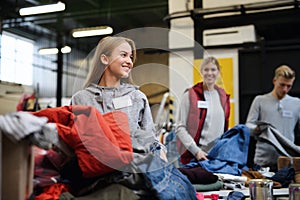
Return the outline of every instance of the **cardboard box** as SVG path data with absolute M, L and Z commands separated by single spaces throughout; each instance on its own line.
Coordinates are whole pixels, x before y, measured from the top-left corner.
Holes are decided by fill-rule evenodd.
M 2 133 L 1 148 L 2 154 L 1 169 L 2 173 L 1 182 L 1 200 L 23 200 L 28 198 L 32 194 L 33 188 L 33 177 L 34 163 L 33 148 L 29 144 L 28 140 L 23 140 L 18 143 L 14 143 L 4 135 Z

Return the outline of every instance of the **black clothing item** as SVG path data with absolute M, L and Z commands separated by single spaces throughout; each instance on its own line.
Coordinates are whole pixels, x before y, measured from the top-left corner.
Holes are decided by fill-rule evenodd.
M 209 184 L 214 183 L 218 181 L 218 176 L 213 174 L 212 172 L 208 172 L 208 171 L 201 167 L 197 167 L 193 168 L 178 168 L 180 172 L 187 176 L 187 177 L 193 185 L 194 184 Z

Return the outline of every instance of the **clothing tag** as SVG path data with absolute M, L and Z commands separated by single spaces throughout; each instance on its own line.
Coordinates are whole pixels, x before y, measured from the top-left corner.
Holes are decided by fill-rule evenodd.
M 118 109 L 131 106 L 132 104 L 132 102 L 129 95 L 125 96 L 124 96 L 116 98 L 113 99 L 113 104 L 115 109 Z
M 197 101 L 197 107 L 200 108 L 208 108 L 208 102 L 206 101 Z
M 292 118 L 292 111 L 286 110 L 282 110 L 282 117 Z

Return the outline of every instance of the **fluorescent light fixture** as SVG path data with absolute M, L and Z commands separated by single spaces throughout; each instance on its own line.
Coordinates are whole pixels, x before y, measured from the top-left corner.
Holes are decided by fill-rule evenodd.
M 41 55 L 58 54 L 59 51 L 58 48 L 42 48 L 38 50 L 38 53 Z M 65 54 L 66 53 L 70 53 L 71 51 L 71 47 L 67 46 L 65 46 L 61 48 L 61 52 Z
M 85 37 L 101 35 L 105 35 L 113 33 L 113 29 L 111 27 L 107 26 L 96 26 L 98 27 L 81 28 L 77 29 L 73 29 L 72 34 L 73 37 L 76 38 L 81 37 Z
M 61 2 L 59 2 L 55 4 L 51 4 L 39 6 L 30 7 L 22 8 L 19 11 L 19 12 L 21 16 L 30 15 L 41 14 L 45 13 L 56 12 L 65 10 L 65 4 Z
M 58 48 L 41 48 L 43 49 L 39 49 L 38 53 L 41 55 L 42 55 L 57 54 L 58 52 Z
M 71 51 L 71 47 L 67 46 L 65 46 L 61 48 L 61 52 L 65 54 L 66 53 L 70 53 Z

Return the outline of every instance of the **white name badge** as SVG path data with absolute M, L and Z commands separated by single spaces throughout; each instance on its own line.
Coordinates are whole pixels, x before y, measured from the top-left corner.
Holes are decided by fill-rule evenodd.
M 292 116 L 292 111 L 284 110 L 282 110 L 282 117 L 292 118 L 293 114 Z
M 118 109 L 126 107 L 132 106 L 132 102 L 130 98 L 130 96 L 126 95 L 128 96 L 124 96 L 116 98 L 113 99 L 113 104 L 115 109 Z
M 208 108 L 208 102 L 206 101 L 198 101 L 197 103 L 197 107 L 200 108 Z

